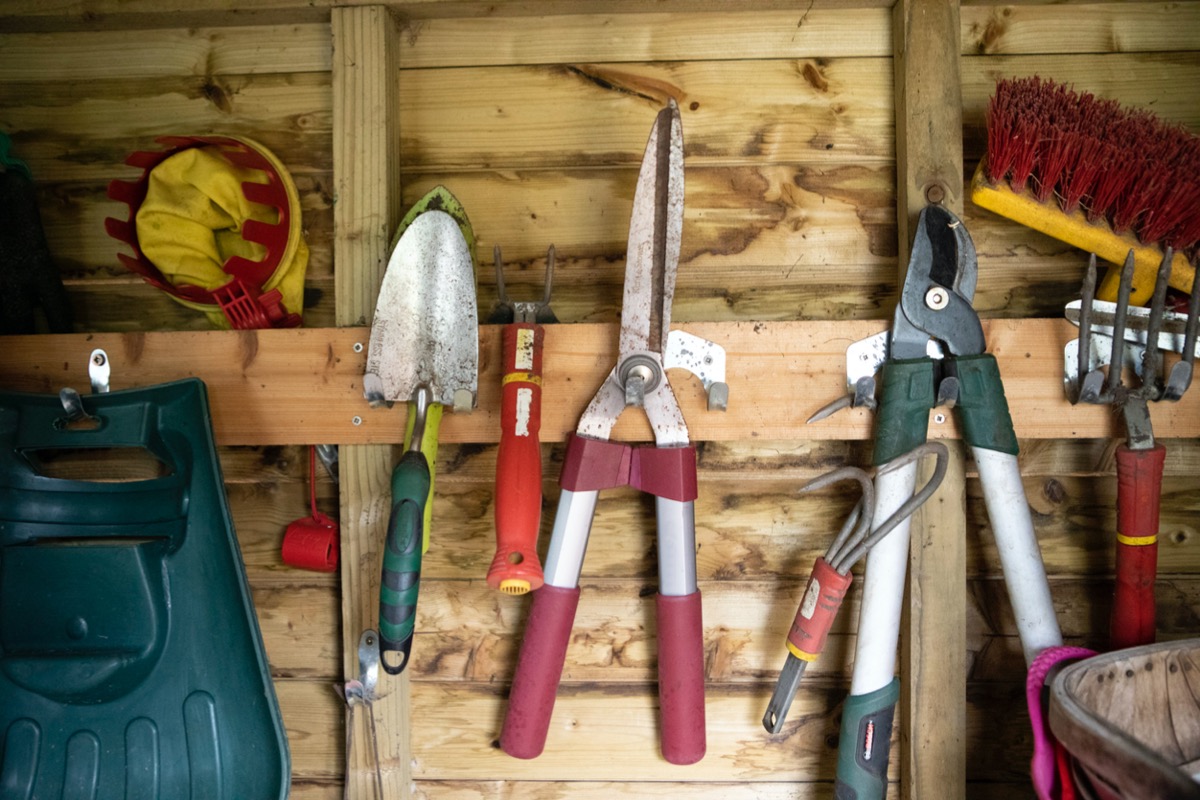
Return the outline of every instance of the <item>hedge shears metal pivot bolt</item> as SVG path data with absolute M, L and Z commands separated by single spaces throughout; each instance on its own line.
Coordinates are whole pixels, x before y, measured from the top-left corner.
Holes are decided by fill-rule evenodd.
M 763 725 L 772 734 L 780 733 L 806 667 L 822 652 L 831 627 L 853 578 L 849 570 L 873 547 L 916 511 L 939 487 L 946 473 L 948 453 L 946 446 L 939 442 L 928 442 L 877 469 L 877 475 L 881 476 L 931 455 L 937 457 L 934 473 L 922 488 L 906 501 L 878 528 L 871 530 L 875 507 L 874 483 L 868 473 L 856 467 L 843 467 L 813 480 L 801 487 L 800 492 L 807 493 L 845 480 L 855 480 L 861 485 L 862 495 L 824 556 L 816 560 L 786 642 L 788 654 L 763 719 Z
M 1155 584 L 1160 500 L 1166 448 L 1154 439 L 1148 403 L 1162 400 L 1177 401 L 1190 386 L 1200 315 L 1200 281 L 1193 281 L 1186 315 L 1164 311 L 1174 252 L 1168 248 L 1161 261 L 1149 309 L 1130 307 L 1134 270 L 1134 253 L 1130 250 L 1121 272 L 1117 303 L 1096 300 L 1096 256 L 1091 255 L 1081 290 L 1081 300 L 1067 304 L 1066 317 L 1080 326 L 1080 336 L 1068 344 L 1064 353 L 1064 388 L 1071 403 L 1110 404 L 1121 410 L 1126 426 L 1128 440 L 1117 448 L 1118 512 L 1114 601 L 1110 624 L 1110 646 L 1116 650 L 1153 643 L 1156 632 Z M 1161 350 L 1181 351 L 1182 357 L 1167 376 Z M 1142 379 L 1139 387 L 1125 386 L 1121 374 L 1128 368 Z
M 663 755 L 672 764 L 697 762 L 705 753 L 704 658 L 700 594 L 696 583 L 694 501 L 697 495 L 696 456 L 683 415 L 665 373 L 676 365 L 694 372 L 708 391 L 710 408 L 724 408 L 728 391 L 724 383 L 724 349 L 711 342 L 669 329 L 683 218 L 683 145 L 680 114 L 674 101 L 659 113 L 649 139 L 637 183 L 629 235 L 617 363 L 588 406 L 568 442 L 560 482 L 562 489 L 544 568 L 544 585 L 534 593 L 500 741 L 501 749 L 515 757 L 532 758 L 542 753 L 579 597 L 582 563 L 600 490 L 628 484 L 655 496 L 658 531 L 659 589 L 657 598 L 659 682 Z M 630 406 L 642 407 L 653 430 L 655 445 L 633 446 L 609 440 L 618 417 Z
M 964 225 L 952 212 L 938 205 L 928 205 L 920 212 L 906 276 L 890 331 L 850 345 L 847 351 L 847 381 L 851 394 L 822 409 L 809 421 L 816 421 L 846 406 L 875 407 L 876 373 L 879 387 L 873 461 L 885 465 L 926 442 L 930 412 L 936 405 L 957 409 L 966 442 L 971 446 L 1027 663 L 1048 647 L 1062 644 L 1017 462 L 1017 443 L 995 358 L 987 353 L 982 326 L 972 306 L 977 276 L 976 250 Z M 850 696 L 844 706 L 837 777 L 839 797 L 882 798 L 885 794 L 890 731 L 899 688 L 894 672 L 910 537 L 910 520 L 904 519 L 868 552 Z M 913 462 L 878 475 L 872 530 L 880 528 L 914 493 L 917 465 Z

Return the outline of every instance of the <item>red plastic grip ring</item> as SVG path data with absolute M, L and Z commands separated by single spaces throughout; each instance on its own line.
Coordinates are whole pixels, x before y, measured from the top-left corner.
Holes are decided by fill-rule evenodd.
M 703 758 L 706 748 L 704 688 L 704 657 L 703 632 L 700 591 L 684 596 L 657 595 L 657 604 L 659 693 L 662 727 L 662 754 L 669 763 L 681 765 L 692 764 Z
M 580 594 L 579 587 L 567 589 L 546 584 L 533 593 L 533 599 L 500 738 L 501 749 L 509 755 L 524 759 L 536 758 L 543 751 Z
M 852 574 L 841 575 L 819 556 L 815 563 L 800 605 L 787 638 L 790 643 L 801 652 L 815 656 L 821 654 L 831 627 L 853 578 Z

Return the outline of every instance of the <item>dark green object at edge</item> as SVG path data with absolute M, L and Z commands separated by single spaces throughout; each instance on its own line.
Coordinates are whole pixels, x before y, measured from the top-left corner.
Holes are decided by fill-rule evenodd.
M 889 750 L 895 708 L 899 694 L 899 679 L 895 679 L 886 686 L 869 694 L 849 696 L 844 706 L 840 732 L 838 765 L 835 792 L 835 800 L 866 800 L 885 797 Z
M 101 421 L 95 430 L 66 429 L 57 396 L 0 393 L 0 799 L 119 798 L 283 799 L 288 795 L 290 774 L 288 746 L 227 503 L 211 431 L 204 384 L 193 379 L 148 388 L 83 397 L 84 408 Z M 143 448 L 163 463 L 165 476 L 132 482 L 100 483 L 44 477 L 37 470 L 39 452 L 79 448 Z

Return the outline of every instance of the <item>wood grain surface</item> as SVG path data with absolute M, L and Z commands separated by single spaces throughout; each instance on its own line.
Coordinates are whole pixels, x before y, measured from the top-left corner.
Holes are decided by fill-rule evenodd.
M 343 797 L 345 709 L 332 688 L 344 679 L 357 633 L 341 628 L 345 601 L 353 621 L 368 613 L 402 409 L 370 411 L 361 397 L 361 342 L 392 217 L 439 182 L 463 199 L 479 239 L 479 307 L 485 315 L 497 297 L 488 253 L 502 245 L 511 297 L 540 297 L 547 245 L 559 252 L 553 305 L 564 325 L 548 329 L 541 550 L 548 544 L 565 436 L 614 360 L 631 198 L 650 118 L 668 96 L 681 102 L 685 138 L 686 208 L 674 322 L 728 346 L 732 406 L 726 414 L 704 412 L 699 384 L 679 373 L 673 383 L 699 447 L 698 568 L 704 600 L 711 753 L 697 769 L 679 773 L 658 760 L 655 692 L 655 552 L 653 506 L 631 490 L 605 492 L 597 509 L 564 687 L 546 755 L 530 763 L 507 758 L 494 745 L 529 599 L 495 595 L 482 582 L 493 551 L 498 330 L 482 328 L 479 408 L 470 417 L 447 416 L 439 458 L 433 544 L 427 556 L 409 698 L 390 685 L 388 726 L 412 723 L 413 752 L 384 748 L 395 795 L 430 800 L 678 797 L 765 800 L 832 797 L 833 747 L 854 649 L 855 588 L 780 737 L 766 736 L 758 722 L 782 657 L 782 641 L 809 568 L 854 500 L 845 488 L 801 496 L 800 484 L 838 465 L 870 463 L 871 415 L 856 411 L 807 427 L 803 419 L 841 391 L 844 345 L 887 324 L 906 257 L 900 246 L 893 0 L 750 0 L 735 7 L 721 1 L 417 0 L 379 5 L 361 0 L 9 0 L 0 9 L 0 126 L 35 173 L 41 217 L 76 313 L 76 337 L 6 338 L 0 345 L 0 387 L 42 391 L 87 383 L 82 363 L 95 345 L 110 350 L 116 389 L 201 374 L 210 386 L 221 453 L 228 494 L 293 752 L 293 798 L 327 800 Z M 1022 437 L 1020 464 L 1066 641 L 1101 647 L 1110 607 L 1118 419 L 1106 408 L 1073 408 L 1062 399 L 1059 352 L 1074 331 L 1060 319 L 1063 304 L 1077 297 L 1085 255 L 966 203 L 962 214 L 980 255 L 977 299 Z M 250 136 L 272 148 L 298 182 L 310 257 L 305 287 L 305 331 L 246 335 L 206 332 L 206 321 L 121 269 L 102 220 L 123 210 L 104 196 L 108 181 L 136 173 L 122 161 L 163 134 L 200 131 Z M 985 148 L 983 113 L 997 77 L 1042 74 L 1200 130 L 1200 2 L 964 2 L 959 15 L 963 169 L 968 176 Z M 1029 738 L 1021 707 L 1024 665 L 973 465 L 965 461 L 966 796 L 988 800 L 1027 795 Z M 1159 637 L 1182 638 L 1200 629 L 1199 400 L 1151 407 L 1156 431 L 1168 444 L 1157 589 Z M 343 443 L 343 486 L 318 476 L 318 504 L 353 536 L 345 574 L 304 573 L 283 565 L 278 552 L 286 523 L 307 514 L 307 442 Z M 650 432 L 632 411 L 614 435 L 643 442 Z M 351 790 L 371 798 L 360 737 Z M 354 102 L 373 104 L 374 127 L 355 126 Z M 934 436 L 957 435 L 951 423 L 930 426 Z M 359 33 L 380 50 L 352 50 Z M 888 796 L 900 796 L 896 763 Z

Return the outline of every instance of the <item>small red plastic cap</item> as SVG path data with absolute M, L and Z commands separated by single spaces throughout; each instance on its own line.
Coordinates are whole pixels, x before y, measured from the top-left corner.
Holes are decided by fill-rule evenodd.
M 322 572 L 334 572 L 338 566 L 339 539 L 337 523 L 325 515 L 319 513 L 315 516 L 302 518 L 290 523 L 286 530 L 282 546 L 282 559 L 288 566 Z

